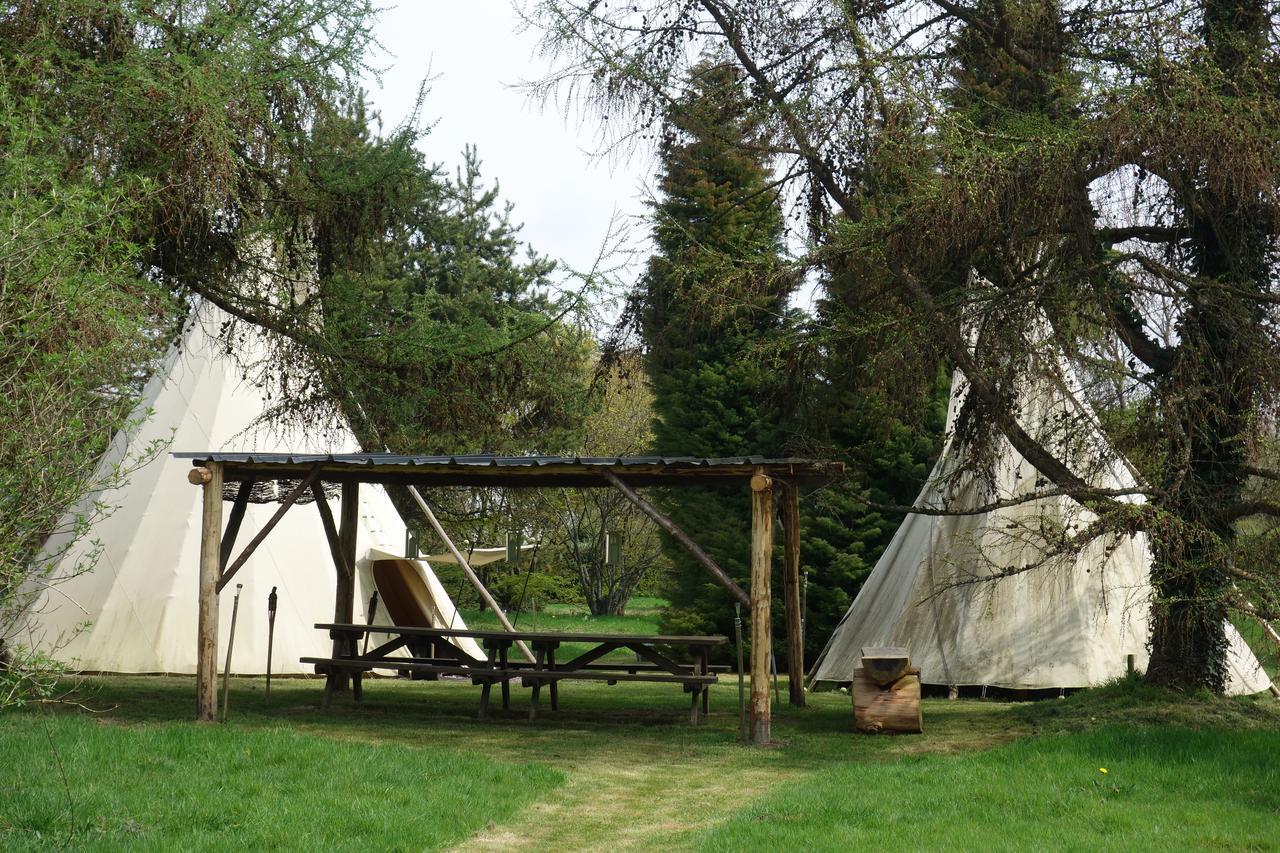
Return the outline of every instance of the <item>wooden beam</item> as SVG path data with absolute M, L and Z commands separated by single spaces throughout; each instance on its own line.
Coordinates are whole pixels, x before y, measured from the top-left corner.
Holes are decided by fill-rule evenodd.
M 501 608 L 492 597 L 461 552 L 457 548 L 417 489 L 409 485 L 408 491 L 415 501 L 437 534 L 442 540 L 482 599 L 496 615 L 506 632 L 514 632 L 514 628 Z M 528 661 L 535 662 L 536 658 L 525 643 L 521 639 L 517 644 Z
M 601 475 L 632 503 L 676 540 L 724 588 L 745 607 L 751 607 L 751 597 L 680 528 L 668 517 L 641 496 L 629 485 L 608 469 L 601 469 Z
M 352 574 L 354 566 L 347 564 L 345 554 L 338 527 L 331 510 L 324 495 L 323 489 L 317 484 L 313 484 L 311 488 L 315 504 L 322 521 L 322 525 L 335 569 L 339 575 Z M 343 620 L 335 620 L 341 624 Z
M 198 595 L 197 654 L 197 720 L 201 722 L 217 722 L 217 670 L 216 661 L 218 630 L 218 607 L 217 584 L 220 573 L 220 544 L 222 521 L 222 464 L 212 461 L 205 467 L 210 477 L 202 483 L 203 502 Z
M 254 483 L 247 480 L 241 482 L 221 541 L 220 552 L 220 572 L 224 570 L 237 537 L 246 511 L 248 502 Z
M 335 601 L 335 623 L 354 624 L 355 584 L 355 572 L 359 510 L 359 482 L 342 483 L 339 524 L 337 542 L 341 560 L 334 563 L 337 570 Z M 350 677 L 350 672 L 336 672 L 334 690 L 346 691 Z M 345 651 L 336 639 L 333 652 L 335 657 Z M 327 501 L 322 501 L 327 509 Z
M 751 543 L 751 590 L 750 594 L 751 632 L 750 734 L 752 743 L 762 745 L 771 742 L 771 716 L 769 675 L 772 652 L 771 623 L 771 590 L 772 524 L 773 512 L 771 479 L 760 469 L 751 479 L 752 530 Z
M 782 522 L 785 540 L 784 551 L 784 581 L 788 658 L 789 690 L 789 703 L 795 707 L 805 707 L 804 676 L 804 655 L 800 593 L 800 524 L 799 487 L 794 483 L 788 483 L 784 491 Z
M 219 593 L 245 563 L 261 543 L 274 528 L 307 488 L 319 478 L 321 471 L 321 463 L 315 463 L 307 476 L 298 484 L 281 503 L 278 509 L 258 533 L 223 573 L 217 584 Z

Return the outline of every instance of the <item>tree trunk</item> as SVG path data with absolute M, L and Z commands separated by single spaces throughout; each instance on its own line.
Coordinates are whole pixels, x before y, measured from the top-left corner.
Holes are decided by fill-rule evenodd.
M 1227 651 L 1225 599 L 1227 584 L 1220 571 L 1205 560 L 1196 565 L 1184 555 L 1180 562 L 1161 558 L 1164 548 L 1157 547 L 1153 575 L 1156 594 L 1152 615 L 1151 656 L 1147 673 L 1148 680 L 1159 685 L 1181 690 L 1207 688 L 1216 693 L 1224 693 L 1227 686 Z

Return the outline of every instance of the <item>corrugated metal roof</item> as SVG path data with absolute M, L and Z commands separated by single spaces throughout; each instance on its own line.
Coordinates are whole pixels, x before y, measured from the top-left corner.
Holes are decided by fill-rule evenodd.
M 172 457 L 205 462 L 211 461 L 266 465 L 332 463 L 343 465 L 396 465 L 423 467 L 438 466 L 535 467 L 556 465 L 610 467 L 713 467 L 794 465 L 811 466 L 829 464 L 801 458 L 773 458 L 756 456 L 715 458 L 646 456 L 638 457 L 518 456 L 477 455 L 445 456 L 406 455 L 387 453 L 310 454 L 205 451 L 201 452 L 173 452 Z
M 843 473 L 843 464 L 795 458 L 773 458 L 758 456 L 713 458 L 641 456 L 609 457 L 464 455 L 449 456 L 407 455 L 385 453 L 317 454 L 206 451 L 173 453 L 176 458 L 192 460 L 195 467 L 214 462 L 222 463 L 225 482 L 278 480 L 305 477 L 311 469 L 319 464 L 321 480 L 431 486 L 601 487 L 610 485 L 604 472 L 613 472 L 633 486 L 723 484 L 748 480 L 758 467 L 772 476 L 795 482 L 820 483 Z

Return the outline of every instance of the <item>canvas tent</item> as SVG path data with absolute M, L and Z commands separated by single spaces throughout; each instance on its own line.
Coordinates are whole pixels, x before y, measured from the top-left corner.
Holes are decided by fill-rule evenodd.
M 190 463 L 161 452 L 129 476 L 125 486 L 89 497 L 79 512 L 98 500 L 115 510 L 101 519 L 60 560 L 68 568 L 98 543 L 96 568 L 45 590 L 15 640 L 54 652 L 55 657 L 81 670 L 138 673 L 194 673 L 196 669 L 197 584 L 201 533 L 201 494 L 186 481 Z M 359 450 L 349 430 L 332 431 L 311 441 L 275 427 L 256 424 L 266 408 L 260 392 L 244 381 L 211 334 L 228 318 L 207 303 L 197 311 L 182 341 L 148 385 L 132 422 L 142 421 L 132 432 L 119 434 L 100 464 L 103 471 L 123 460 L 135 459 L 155 443 L 179 447 L 208 447 L 226 451 L 284 447 L 294 452 Z M 267 595 L 276 586 L 279 598 L 272 667 L 276 673 L 310 672 L 298 658 L 325 653 L 330 640 L 312 626 L 334 619 L 333 561 L 315 507 L 301 506 L 286 514 L 237 578 L 243 584 L 232 664 L 233 673 L 263 673 L 267 663 Z M 384 489 L 373 485 L 360 489 L 356 576 L 356 620 L 366 621 L 376 559 L 397 559 L 415 591 L 414 600 L 400 603 L 433 624 L 465 627 L 427 561 L 400 559 L 406 539 L 404 525 Z M 278 502 L 249 503 L 241 529 L 241 542 L 250 540 L 276 511 Z M 231 619 L 221 620 L 218 647 L 225 650 Z M 250 360 L 261 341 L 251 337 L 242 343 Z M 235 584 L 221 591 L 222 604 L 229 609 Z M 472 640 L 460 640 L 468 652 L 484 656 Z M 375 621 L 386 625 L 388 608 L 384 603 Z M 51 539 L 49 551 L 56 554 L 61 543 Z M 328 498 L 337 517 L 339 497 Z
M 1139 671 L 1147 667 L 1150 595 L 1148 546 L 1144 535 L 1097 538 L 1079 553 L 1046 558 L 1064 531 L 1080 530 L 1096 517 L 1067 496 L 1041 498 L 980 514 L 943 515 L 911 514 L 905 519 L 811 670 L 810 681 L 851 681 L 864 646 L 906 646 L 925 683 L 951 687 L 986 686 L 1024 690 L 1093 686 L 1126 672 L 1127 655 L 1134 655 Z M 1124 490 L 1138 481 L 1123 459 L 1110 451 L 1069 365 L 1062 359 L 1019 396 L 1019 422 L 1038 440 L 1065 457 L 1095 485 Z M 966 382 L 958 372 L 953 381 L 942 455 L 916 501 L 916 507 L 951 510 L 977 508 L 1043 492 L 1046 483 L 1034 468 L 1001 437 L 990 476 L 977 477 L 963 467 L 966 450 L 955 432 L 966 395 Z M 1236 630 L 1229 624 L 1231 693 L 1250 694 L 1266 690 L 1271 682 Z M 983 576 L 1044 560 L 1035 570 L 982 583 Z M 1140 494 L 1119 499 L 1138 502 Z

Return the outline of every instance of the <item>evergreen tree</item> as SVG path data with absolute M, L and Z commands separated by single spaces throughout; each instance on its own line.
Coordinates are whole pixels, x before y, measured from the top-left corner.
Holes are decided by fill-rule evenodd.
M 733 75 L 720 66 L 705 64 L 696 69 L 685 96 L 669 111 L 661 153 L 660 200 L 654 205 L 654 240 L 657 248 L 643 281 L 639 314 L 654 397 L 654 451 L 660 455 L 714 457 L 779 454 L 784 442 L 775 374 L 759 357 L 762 341 L 780 332 L 793 280 L 781 266 L 783 221 L 763 157 L 746 152 L 741 142 L 753 133 L 753 119 Z M 734 579 L 746 586 L 749 573 L 750 516 L 745 488 L 733 493 L 701 488 L 674 490 L 666 497 L 666 507 L 677 524 L 696 535 L 700 543 Z M 732 625 L 731 597 L 678 547 L 668 547 L 674 566 L 664 627 L 675 632 L 728 631 Z

